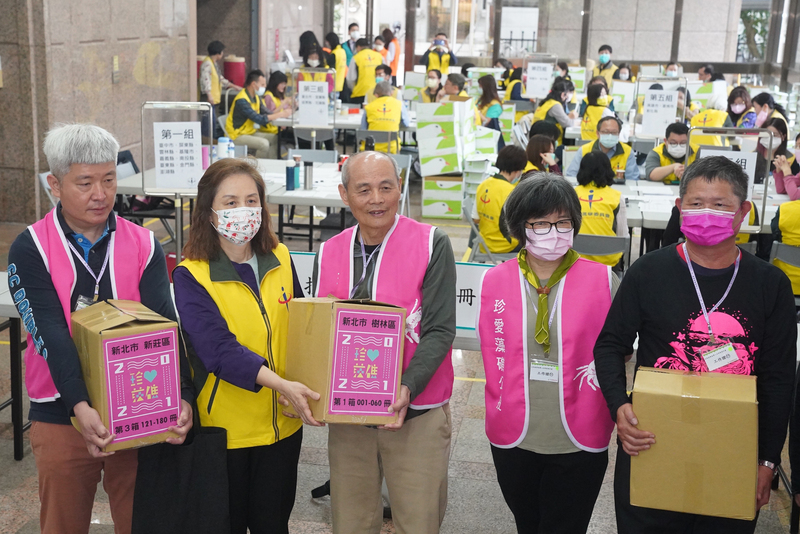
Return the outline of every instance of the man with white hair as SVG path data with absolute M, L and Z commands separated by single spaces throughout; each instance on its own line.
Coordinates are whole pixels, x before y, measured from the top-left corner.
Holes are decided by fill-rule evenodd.
M 359 224 L 324 242 L 316 258 L 314 270 L 314 295 L 376 300 L 405 307 L 407 314 L 400 396 L 388 411 L 397 415 L 396 422 L 378 427 L 351 425 L 330 425 L 328 444 L 331 479 L 333 534 L 379 534 L 382 522 L 381 480 L 385 477 L 390 497 L 395 528 L 399 534 L 434 534 L 438 532 L 446 509 L 451 425 L 449 404 L 454 378 L 450 349 L 455 336 L 456 271 L 452 249 L 447 235 L 437 228 L 397 215 L 400 192 L 399 170 L 391 156 L 367 150 L 350 157 L 344 165 L 339 193 Z
M 407 109 L 403 101 L 395 98 L 391 84 L 385 80 L 376 85 L 373 91 L 375 99 L 366 105 L 361 127 L 365 130 L 395 132 L 399 131 L 400 126 L 408 127 L 410 123 Z M 399 152 L 399 138 L 390 145 L 388 152 L 395 153 Z M 375 151 L 387 152 L 387 143 L 376 143 Z
M 31 445 L 36 461 L 39 483 L 41 533 L 88 532 L 97 484 L 102 476 L 117 534 L 130 532 L 138 450 L 128 450 L 106 453 L 101 450 L 116 438 L 102 423 L 99 413 L 91 406 L 76 346 L 71 338 L 70 313 L 103 300 L 115 298 L 138 301 L 163 316 L 177 321 L 171 297 L 164 253 L 151 231 L 120 218 L 112 212 L 117 187 L 116 162 L 119 144 L 109 132 L 92 124 L 59 125 L 47 133 L 43 148 L 50 168 L 48 183 L 60 204 L 18 236 L 9 250 L 8 285 L 28 333 L 25 357 L 27 390 L 30 398 Z M 169 428 L 180 436 L 167 441 L 177 444 L 182 443 L 192 423 L 193 390 L 185 355 L 181 352 L 182 411 L 176 425 Z M 77 418 L 81 431 L 71 425 L 70 416 Z

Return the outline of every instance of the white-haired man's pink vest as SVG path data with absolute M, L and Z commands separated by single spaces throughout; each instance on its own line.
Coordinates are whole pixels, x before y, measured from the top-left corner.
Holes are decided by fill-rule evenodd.
M 419 343 L 422 297 L 422 284 L 430 259 L 435 228 L 402 216 L 396 216 L 395 223 L 385 238 L 375 261 L 371 299 L 404 307 L 407 311 L 406 337 L 403 359 L 403 371 L 407 368 Z M 322 244 L 318 256 L 318 277 L 315 296 L 333 296 L 340 299 L 349 298 L 353 285 L 353 250 L 357 232 L 357 226 L 348 229 Z M 449 401 L 453 390 L 454 372 L 451 357 L 452 348 L 424 390 L 414 400 L 410 406 L 414 409 L 428 409 L 444 405 Z
M 143 273 L 152 256 L 154 250 L 153 233 L 117 216 L 115 231 L 109 234 L 109 258 L 108 269 L 111 279 L 113 298 L 139 301 L 139 284 Z M 54 284 L 67 324 L 71 330 L 71 297 L 76 281 L 76 266 L 54 208 L 45 217 L 28 228 Z M 25 321 L 25 312 L 20 308 L 28 333 L 25 357 L 26 371 L 25 375 L 27 391 L 32 402 L 50 402 L 61 396 L 55 386 L 45 359 L 39 352 L 41 339 L 34 340 L 35 328 Z M 20 302 L 25 298 L 22 294 L 19 299 L 14 300 Z
M 611 304 L 611 272 L 609 267 L 580 258 L 562 280 L 557 294 L 551 292 L 549 298 L 559 299 L 553 311 L 558 314 L 557 332 L 551 332 L 551 340 L 559 343 L 559 402 L 563 427 L 571 441 L 580 449 L 591 452 L 607 450 L 614 425 L 596 377 L 593 349 Z M 522 442 L 527 433 L 529 417 L 529 371 L 527 363 L 527 313 L 525 281 L 515 258 L 486 271 L 481 284 L 480 302 L 476 323 L 486 375 L 485 399 L 486 407 L 486 432 L 490 442 L 500 448 L 514 448 Z

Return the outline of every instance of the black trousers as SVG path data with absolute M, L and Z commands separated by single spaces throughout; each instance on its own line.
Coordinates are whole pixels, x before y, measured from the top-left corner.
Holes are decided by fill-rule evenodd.
M 614 482 L 615 506 L 618 534 L 751 534 L 755 531 L 757 519 L 751 521 L 747 521 L 690 514 L 667 511 L 634 506 L 630 505 L 630 456 L 625 452 L 618 440 L 618 446 Z
M 231 534 L 246 534 L 248 527 L 251 534 L 288 534 L 288 523 L 295 500 L 297 480 L 297 470 L 302 440 L 302 428 L 294 434 L 272 445 L 228 450 L 228 468 Z
M 603 481 L 608 462 L 607 450 L 600 453 L 579 452 L 568 454 L 544 455 L 517 448 L 503 449 L 492 446 L 492 453 L 499 483 L 505 500 L 514 515 L 518 534 L 585 534 L 589 524 L 594 506 Z

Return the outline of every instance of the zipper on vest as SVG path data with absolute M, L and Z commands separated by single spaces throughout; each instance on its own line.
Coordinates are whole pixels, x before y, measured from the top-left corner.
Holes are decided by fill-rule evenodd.
M 275 364 L 271 343 L 272 339 L 272 333 L 271 324 L 263 302 L 260 296 L 253 292 L 251 287 L 247 286 L 250 291 L 257 302 L 267 330 L 267 357 L 268 367 L 277 374 L 277 368 Z M 276 441 L 280 440 L 279 428 L 277 423 L 278 409 L 278 392 L 272 389 L 272 393 L 273 429 L 275 433 Z
M 212 407 L 218 388 L 220 380 L 220 376 L 217 376 L 214 383 L 209 399 L 207 410 L 208 414 L 210 415 Z

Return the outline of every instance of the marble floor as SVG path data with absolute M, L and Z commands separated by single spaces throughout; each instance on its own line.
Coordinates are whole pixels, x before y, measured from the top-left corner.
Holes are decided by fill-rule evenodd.
M 516 531 L 512 516 L 504 502 L 498 485 L 484 428 L 484 374 L 479 352 L 453 351 L 456 378 L 452 406 L 453 433 L 451 454 L 448 508 L 441 531 L 446 534 L 482 533 L 489 534 L 512 534 Z M 33 534 L 39 531 L 37 481 L 35 464 L 26 434 L 24 459 L 17 463 L 13 458 L 12 435 L 9 409 L 0 412 L 0 534 Z M 290 532 L 322 534 L 332 532 L 329 498 L 311 499 L 310 490 L 328 480 L 327 430 L 306 427 L 300 460 L 297 496 L 290 524 Z M 610 463 L 588 532 L 595 534 L 607 534 L 616 532 L 613 504 L 613 463 L 615 447 L 612 439 Z M 788 532 L 790 500 L 784 488 L 772 493 L 771 503 L 761 512 L 756 532 L 760 534 Z M 106 496 L 99 485 L 90 530 L 91 534 L 112 533 L 113 528 Z M 465 250 L 469 231 L 465 221 L 434 221 L 451 236 L 456 259 L 460 259 Z M 9 352 L 7 332 L 0 335 L 0 401 L 9 397 Z M 0 225 L 0 267 L 5 268 L 8 248 L 13 239 L 25 227 L 21 225 Z M 413 216 L 419 217 L 419 190 L 417 185 L 412 191 Z M 291 249 L 304 250 L 305 242 L 287 241 Z M 386 520 L 382 532 L 393 533 L 394 529 L 390 520 Z M 164 233 L 159 224 L 149 225 L 163 239 Z M 634 239 L 634 258 L 638 255 L 638 239 Z

